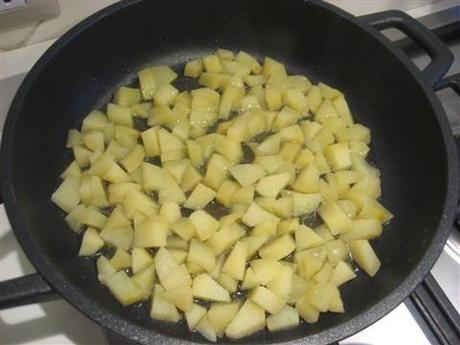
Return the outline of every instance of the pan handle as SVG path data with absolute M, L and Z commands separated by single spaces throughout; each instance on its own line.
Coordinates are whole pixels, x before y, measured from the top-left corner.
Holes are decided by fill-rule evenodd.
M 59 296 L 42 277 L 37 273 L 32 274 L 17 278 L 0 282 L 0 310 L 29 304 L 44 302 L 51 300 L 58 299 Z
M 401 11 L 391 10 L 365 15 L 360 17 L 361 20 L 381 31 L 386 29 L 393 28 L 398 29 L 412 39 L 424 49 L 430 57 L 431 61 L 426 68 L 421 71 L 422 76 L 427 83 L 433 87 L 441 80 L 452 64 L 454 57 L 446 45 L 433 33 L 416 20 L 405 13 Z

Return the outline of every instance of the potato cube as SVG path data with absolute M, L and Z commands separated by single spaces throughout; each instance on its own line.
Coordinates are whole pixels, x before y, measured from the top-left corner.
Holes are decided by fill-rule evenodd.
M 53 194 L 52 193 L 51 199 L 54 203 L 64 211 L 69 212 L 73 209 L 79 204 L 80 200 L 80 190 L 79 192 L 80 184 L 80 179 L 73 177 L 67 177 Z
M 346 143 L 339 143 L 326 147 L 325 152 L 326 156 L 332 164 L 335 170 L 341 170 L 348 169 L 351 165 L 351 161 L 348 144 Z
M 225 180 L 220 186 L 217 192 L 216 197 L 217 201 L 226 207 L 229 207 L 231 203 L 233 194 L 239 189 L 239 184 L 233 181 L 229 180 Z
M 190 284 L 191 280 L 189 273 L 184 265 L 180 265 L 176 262 L 174 258 L 167 249 L 161 247 L 156 254 L 154 262 L 155 266 L 155 270 L 158 277 L 162 285 L 168 290 L 184 284 Z
M 251 291 L 249 299 L 254 302 L 260 306 L 269 313 L 274 314 L 280 311 L 285 305 L 285 301 L 281 298 L 266 288 L 261 286 L 259 286 Z
M 203 273 L 194 278 L 192 287 L 193 297 L 211 301 L 224 302 L 230 302 L 231 298 L 227 290 L 220 285 L 207 274 Z
M 325 201 L 321 206 L 318 211 L 321 217 L 327 225 L 333 235 L 337 235 L 344 232 L 348 230 L 351 223 L 351 221 L 338 205 L 335 201 Z
M 187 241 L 192 237 L 195 235 L 195 227 L 191 221 L 187 218 L 180 218 L 175 222 L 171 224 L 171 228 L 173 232 L 180 236 L 183 239 Z
M 124 271 L 119 271 L 104 277 L 104 283 L 117 300 L 123 305 L 127 305 L 132 304 L 138 302 L 142 300 L 144 296 L 142 291 Z
M 240 164 L 238 165 L 234 165 L 229 168 L 229 170 L 232 176 L 244 187 L 248 186 L 254 183 L 258 180 L 265 175 L 265 170 L 260 166 L 256 164 Z
M 88 256 L 96 254 L 105 244 L 103 238 L 99 234 L 97 230 L 93 228 L 88 228 L 84 233 L 80 248 L 78 255 L 81 256 Z
M 197 210 L 190 215 L 190 219 L 194 226 L 198 237 L 202 242 L 210 238 L 212 234 L 216 232 L 220 225 L 218 221 L 206 212 L 202 210 Z
M 293 238 L 288 234 L 284 234 L 286 235 L 281 236 L 267 244 L 266 244 L 259 250 L 259 254 L 262 258 L 279 260 L 287 256 L 294 251 L 296 247 Z
M 156 284 L 154 290 L 154 292 L 151 305 L 150 316 L 152 318 L 165 321 L 176 322 L 180 321 L 180 315 L 174 304 L 169 301 L 163 297 L 165 290 L 160 286 L 162 285 Z
M 295 236 L 296 250 L 299 251 L 306 249 L 312 248 L 320 245 L 324 243 L 323 238 L 310 228 L 304 225 L 300 225 L 295 231 Z
M 277 228 L 277 234 L 280 235 L 286 234 L 290 234 L 294 233 L 296 229 L 300 226 L 298 218 L 289 218 L 291 219 L 286 219 L 281 221 L 278 225 Z
M 279 153 L 280 147 L 281 137 L 279 134 L 276 134 L 272 135 L 266 139 L 255 148 L 255 154 L 258 156 L 262 156 L 275 155 Z
M 187 77 L 198 78 L 202 72 L 203 70 L 203 61 L 199 58 L 192 60 L 187 63 L 184 70 L 184 75 Z
M 285 102 L 288 106 L 301 113 L 307 113 L 308 111 L 309 105 L 306 97 L 302 91 L 303 90 L 297 89 L 291 89 L 286 91 L 285 96 Z
M 227 178 L 228 174 L 228 169 L 231 164 L 226 158 L 219 154 L 213 154 L 208 164 L 208 165 L 205 177 L 203 181 L 204 184 L 215 190 L 218 190 L 222 182 Z
M 146 195 L 136 190 L 132 189 L 126 194 L 122 204 L 123 209 L 128 219 L 133 219 L 134 213 L 139 212 L 143 213 L 144 215 L 149 216 L 156 213 L 158 206 L 155 201 Z
M 128 173 L 131 173 L 139 167 L 139 166 L 143 161 L 145 157 L 145 153 L 144 148 L 142 145 L 137 145 L 121 160 L 120 161 L 120 165 L 122 165 Z
M 235 301 L 228 303 L 213 303 L 207 313 L 208 319 L 212 326 L 218 336 L 223 336 L 225 330 L 228 325 L 234 318 L 238 312 L 241 306 L 241 302 L 237 301 Z
M 237 242 L 230 253 L 222 269 L 222 271 L 230 276 L 235 279 L 242 281 L 244 277 L 246 264 L 247 251 L 247 247 L 246 243 L 242 242 Z
M 110 260 L 111 265 L 115 268 L 119 270 L 127 269 L 131 267 L 132 263 L 131 262 L 131 255 L 130 255 L 124 250 L 120 248 L 117 248 L 115 252 L 115 253 Z
M 155 269 L 153 264 L 151 264 L 138 273 L 133 275 L 132 278 L 133 282 L 141 289 L 143 297 L 143 299 L 148 299 L 151 294 L 153 290 L 154 283 L 155 277 Z
M 132 269 L 133 273 L 135 274 L 141 271 L 152 264 L 153 264 L 153 259 L 149 252 L 146 249 L 137 247 L 132 249 L 131 255 Z
M 216 192 L 208 187 L 200 183 L 196 187 L 184 204 L 184 207 L 196 210 L 205 208 L 204 207 L 215 198 Z
M 381 235 L 382 231 L 382 226 L 380 222 L 376 219 L 357 219 L 353 220 L 349 227 L 349 230 L 344 233 L 340 235 L 340 239 L 347 241 L 351 241 L 359 239 L 363 239 L 367 240 L 375 238 Z
M 279 222 L 279 218 L 268 212 L 263 209 L 255 203 L 253 201 L 249 207 L 244 215 L 242 219 L 243 223 L 244 223 L 249 226 L 255 226 L 264 221 L 267 220 L 277 223 Z
M 166 291 L 162 294 L 162 298 L 167 300 L 173 304 L 180 310 L 184 312 L 190 312 L 192 309 L 193 301 L 192 290 L 189 285 L 182 285 Z
M 110 103 L 107 106 L 107 116 L 109 120 L 110 121 L 116 125 L 120 125 L 128 127 L 133 127 L 133 123 L 132 114 L 131 110 L 129 108 Z
M 260 195 L 267 197 L 271 197 L 275 198 L 279 194 L 281 190 L 285 188 L 289 182 L 291 178 L 291 174 L 288 172 L 281 173 L 275 174 L 263 177 L 257 182 L 255 189 Z
M 299 314 L 297 310 L 289 306 L 285 306 L 277 313 L 269 316 L 266 321 L 268 330 L 272 332 L 289 329 L 298 326 L 299 322 Z
M 103 152 L 105 149 L 104 140 L 104 136 L 103 132 L 99 131 L 89 131 L 91 132 L 86 132 L 82 135 L 82 139 L 84 144 L 89 150 Z
M 208 340 L 212 342 L 216 342 L 217 338 L 216 333 L 211 324 L 209 321 L 209 319 L 206 314 L 196 326 L 196 330 Z
M 267 172 L 268 174 L 272 174 L 274 172 L 281 166 L 285 163 L 284 159 L 278 155 L 270 155 L 266 156 L 259 156 L 255 158 L 254 162 L 259 165 L 263 167 Z
M 212 234 L 208 241 L 208 245 L 212 247 L 217 256 L 219 255 L 227 249 L 229 248 L 241 238 L 245 235 L 246 231 L 237 223 L 232 223 L 227 225 L 222 225 L 220 230 Z
M 304 296 L 296 302 L 295 307 L 299 314 L 305 322 L 310 323 L 316 323 L 319 317 L 319 311 L 312 306 L 309 302 L 305 296 Z
M 87 115 L 83 121 L 81 129 L 83 133 L 93 131 L 103 131 L 109 122 L 106 115 L 102 112 L 98 110 L 93 110 Z M 76 130 L 69 130 L 69 137 L 68 144 L 73 141 L 73 144 L 81 144 L 81 142 L 78 138 L 80 133 Z M 71 147 L 74 145 L 67 145 L 67 147 Z M 72 137 L 74 137 L 72 141 Z
M 334 268 L 331 263 L 325 263 L 321 270 L 316 273 L 313 277 L 312 280 L 317 283 L 324 283 L 328 282 L 331 277 L 333 273 Z
M 141 100 L 141 94 L 140 90 L 136 88 L 124 87 L 120 87 L 114 96 L 114 102 L 119 105 L 122 106 L 128 107 L 140 102 Z
M 330 278 L 329 282 L 335 285 L 335 286 L 339 286 L 343 284 L 352 279 L 356 278 L 356 275 L 351 267 L 345 262 L 341 260 L 340 260 L 335 267 L 333 272 Z
M 315 211 L 318 207 L 322 200 L 321 194 L 306 194 L 293 192 L 290 196 L 293 198 L 293 216 L 296 217 L 304 214 L 308 214 Z
M 243 154 L 240 142 L 233 141 L 226 137 L 222 135 L 215 135 L 215 150 L 222 155 L 227 158 L 230 162 L 237 163 L 240 161 Z
M 206 314 L 206 309 L 200 305 L 195 303 L 193 303 L 190 311 L 184 313 L 189 330 L 192 331 Z
M 250 262 L 250 265 L 254 274 L 255 279 L 262 285 L 266 285 L 281 272 L 282 266 L 277 260 L 271 259 L 258 259 Z
M 329 283 L 318 283 L 307 288 L 304 297 L 309 304 L 317 310 L 321 312 L 325 312 L 328 311 L 333 295 L 335 292 L 336 287 Z
M 207 245 L 197 240 L 191 239 L 190 246 L 187 259 L 190 262 L 192 262 L 200 266 L 206 270 L 206 271 L 211 272 L 214 270 L 216 263 L 215 259 L 215 255 L 212 249 Z
M 293 109 L 287 106 L 286 106 L 281 109 L 281 110 L 277 116 L 272 126 L 274 130 L 279 130 L 286 127 L 294 125 L 299 119 L 300 117 L 300 113 Z
M 364 270 L 371 277 L 375 276 L 380 268 L 380 261 L 374 251 L 370 244 L 367 240 L 356 240 L 349 243 L 350 251 L 354 261 L 358 264 L 358 266 Z
M 318 169 L 314 164 L 310 164 L 301 171 L 292 185 L 292 188 L 296 191 L 302 193 L 316 193 L 319 189 L 319 183 L 320 173 Z
M 232 339 L 238 339 L 261 330 L 265 327 L 265 310 L 254 303 L 250 300 L 246 300 L 242 307 L 238 312 L 235 317 L 227 327 L 225 331 L 226 336 Z
M 291 267 L 287 266 L 282 266 L 278 274 L 267 284 L 267 288 L 278 296 L 284 299 L 284 300 L 288 300 L 290 296 L 292 287 L 293 271 Z
M 148 219 L 135 228 L 134 232 L 134 236 L 133 245 L 137 247 L 144 248 L 161 247 L 166 246 L 166 241 L 168 230 L 168 221 L 165 217 L 159 216 L 153 216 Z

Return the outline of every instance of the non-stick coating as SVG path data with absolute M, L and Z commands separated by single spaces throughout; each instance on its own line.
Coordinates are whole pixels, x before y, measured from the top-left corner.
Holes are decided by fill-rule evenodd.
M 382 269 L 373 280 L 362 274 L 342 289 L 346 314 L 323 314 L 318 323 L 279 333 L 262 332 L 239 341 L 243 343 L 269 343 L 294 341 L 313 344 L 331 342 L 354 332 L 379 318 L 404 299 L 428 270 L 445 239 L 453 212 L 445 205 L 453 200 L 456 191 L 449 191 L 448 184 L 453 180 L 452 145 L 441 108 L 408 61 L 380 38 L 351 17 L 328 6 L 298 0 L 282 1 L 229 1 L 198 0 L 194 1 L 151 1 L 122 3 L 98 14 L 64 37 L 33 70 L 19 92 L 8 117 L 2 150 L 3 186 L 7 209 L 17 236 L 30 259 L 61 294 L 88 315 L 103 325 L 143 343 L 185 341 L 205 342 L 201 337 L 188 331 L 184 324 L 164 323 L 150 319 L 145 308 L 120 306 L 97 281 L 93 260 L 78 258 L 79 240 L 65 224 L 62 213 L 48 199 L 59 183 L 59 175 L 70 161 L 72 155 L 65 148 L 67 130 L 81 126 L 81 120 L 89 111 L 106 103 L 116 88 L 133 80 L 139 69 L 154 64 L 174 66 L 179 73 L 185 62 L 221 47 L 237 51 L 242 49 L 259 57 L 270 56 L 286 64 L 290 73 L 307 74 L 314 82 L 323 81 L 342 90 L 346 95 L 356 120 L 371 129 L 373 157 L 381 170 L 384 202 L 395 216 L 380 239 L 374 242 L 375 249 L 382 262 Z

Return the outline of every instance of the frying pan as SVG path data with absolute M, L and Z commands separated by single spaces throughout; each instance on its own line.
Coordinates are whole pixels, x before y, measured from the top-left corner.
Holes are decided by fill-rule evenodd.
M 373 159 L 382 172 L 383 201 L 395 215 L 382 236 L 374 245 L 383 267 L 378 275 L 371 279 L 362 274 L 341 289 L 347 313 L 322 315 L 318 323 L 276 333 L 260 332 L 236 342 L 241 343 L 327 344 L 348 336 L 369 325 L 401 303 L 422 280 L 437 258 L 447 238 L 456 203 L 458 171 L 455 145 L 444 112 L 432 89 L 448 69 L 453 57 L 437 37 L 403 12 L 391 11 L 356 18 L 328 4 L 315 0 L 254 0 L 248 1 L 190 0 L 186 1 L 123 1 L 100 11 L 65 34 L 43 55 L 24 80 L 11 106 L 4 130 L 0 159 L 1 185 L 5 206 L 15 234 L 26 254 L 37 270 L 37 274 L 1 284 L 1 305 L 6 307 L 45 298 L 55 291 L 89 317 L 104 327 L 141 344 L 206 343 L 199 335 L 190 333 L 184 324 L 172 324 L 149 319 L 146 306 L 121 307 L 97 281 L 94 260 L 78 258 L 79 240 L 65 224 L 62 213 L 50 203 L 50 196 L 59 183 L 59 175 L 71 159 L 65 147 L 67 130 L 80 126 L 82 119 L 89 111 L 106 103 L 116 88 L 132 81 L 139 69 L 152 64 L 166 64 L 180 71 L 191 58 L 207 54 L 220 47 L 236 51 L 244 50 L 258 57 L 269 56 L 287 64 L 289 73 L 307 74 L 314 82 L 323 81 L 342 90 L 346 95 L 356 120 L 371 129 L 373 138 Z M 418 70 L 405 55 L 387 40 L 378 30 L 398 28 L 416 41 L 433 59 L 423 71 Z

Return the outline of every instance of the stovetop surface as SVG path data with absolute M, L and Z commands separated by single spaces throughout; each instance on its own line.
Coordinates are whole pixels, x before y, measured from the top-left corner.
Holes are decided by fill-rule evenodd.
M 0 312 L 0 342 L 4 344 L 104 344 L 108 340 L 99 327 L 63 300 L 56 301 L 4 310 Z M 340 342 L 340 344 L 370 344 L 374 345 L 385 344 L 410 344 L 427 345 L 431 343 L 414 317 L 405 304 L 401 305 L 376 323 L 359 333 Z M 19 49 L 10 53 L 8 57 L 2 55 L 1 70 L 0 133 L 9 103 L 27 71 L 52 42 L 45 42 L 37 45 Z M 460 312 L 460 294 L 458 289 L 460 285 L 460 231 L 456 230 L 450 238 L 432 272 L 434 276 L 458 312 Z M 36 272 L 23 253 L 12 232 L 3 207 L 0 205 L 0 279 L 5 280 Z M 437 93 L 452 126 L 454 134 L 460 135 L 460 98 L 450 90 L 444 90 Z M 460 73 L 460 39 L 448 45 L 457 59 L 448 74 Z M 412 57 L 417 66 L 422 66 L 429 62 L 426 56 L 413 53 Z

